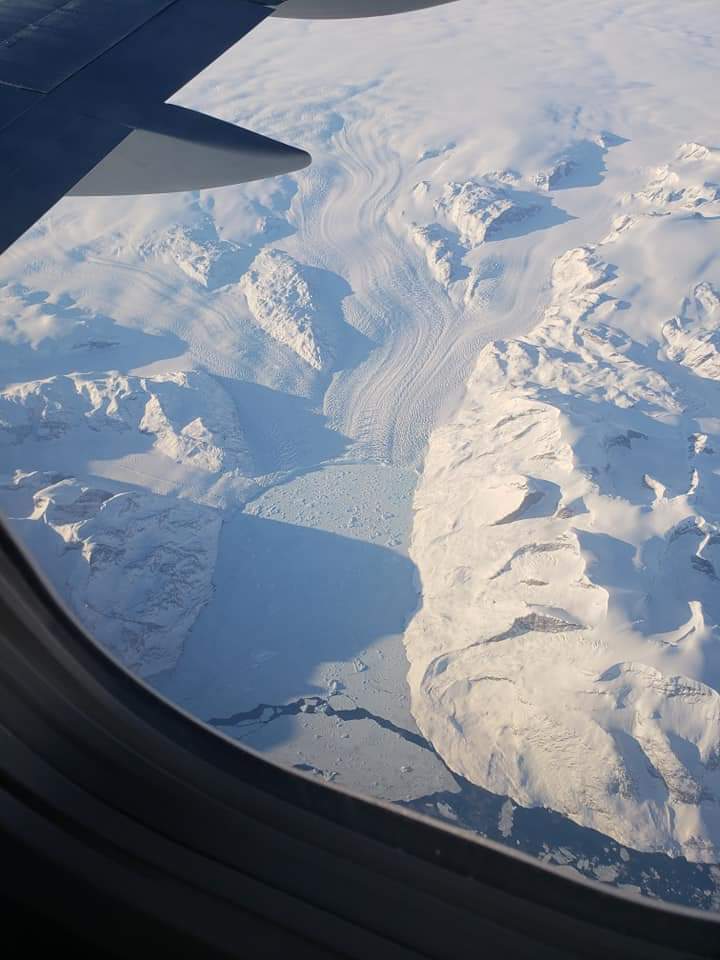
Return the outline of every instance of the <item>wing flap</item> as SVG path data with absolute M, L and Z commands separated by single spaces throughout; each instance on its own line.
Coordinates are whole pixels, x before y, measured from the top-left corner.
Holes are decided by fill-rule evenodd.
M 23 113 L 42 100 L 42 96 L 22 89 L 0 85 L 0 130 L 7 126 Z
M 68 0 L 4 0 L 0 5 L 0 43 L 11 38 L 21 30 L 37 22 L 47 15 L 65 4 Z
M 125 110 L 162 102 L 166 100 L 272 13 L 273 9 L 250 0 L 175 0 L 160 13 L 70 78 L 52 94 L 58 103 L 63 102 L 71 109 L 93 112 L 97 110 L 106 117 L 116 106 Z
M 48 92 L 108 50 L 165 8 L 172 4 L 174 0 L 85 0 L 68 0 L 60 4 L 34 4 L 21 0 L 9 0 L 9 14 L 15 9 L 15 29 L 11 34 L 12 22 L 9 15 L 6 28 L 8 33 L 0 42 L 0 82 L 40 92 Z M 0 7 L 6 7 L 7 0 Z

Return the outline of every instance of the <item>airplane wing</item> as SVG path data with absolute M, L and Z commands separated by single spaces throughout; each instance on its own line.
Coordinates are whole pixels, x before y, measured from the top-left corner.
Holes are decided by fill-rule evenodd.
M 68 191 L 83 195 L 166 192 L 235 183 L 300 169 L 311 161 L 307 153 L 227 123 L 164 101 L 275 10 L 273 0 L 263 3 L 252 0 L 0 0 L 0 178 L 5 196 L 0 214 L 0 251 L 4 250 Z
M 169 192 L 238 183 L 298 170 L 310 163 L 310 154 L 217 119 L 164 101 L 271 14 L 292 18 L 338 18 L 376 16 L 446 3 L 451 0 L 0 0 L 0 182 L 3 186 L 3 206 L 0 215 L 0 254 L 67 192 L 88 196 Z

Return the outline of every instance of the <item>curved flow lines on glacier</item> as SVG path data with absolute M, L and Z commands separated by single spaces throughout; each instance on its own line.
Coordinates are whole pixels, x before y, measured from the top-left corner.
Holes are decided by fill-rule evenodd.
M 427 274 L 423 264 L 389 223 L 391 207 L 398 202 L 402 179 L 398 160 L 363 118 L 351 125 L 347 123 L 336 137 L 340 158 L 317 225 L 318 240 L 324 249 L 332 248 L 332 237 L 342 236 L 350 221 L 355 232 L 353 261 L 343 265 L 352 287 L 361 293 L 347 304 L 348 318 L 377 344 L 364 363 L 338 374 L 325 395 L 325 411 L 336 428 L 357 442 L 356 455 L 403 465 L 417 465 L 439 411 L 455 397 L 477 349 L 477 339 L 468 343 L 461 318 L 445 292 Z

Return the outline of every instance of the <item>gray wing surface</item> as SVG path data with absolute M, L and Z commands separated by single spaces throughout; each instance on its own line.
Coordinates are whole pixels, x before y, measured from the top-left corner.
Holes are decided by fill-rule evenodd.
M 0 0 L 0 176 L 5 196 L 0 216 L 0 253 L 67 192 L 89 195 L 165 192 L 235 183 L 297 170 L 311 161 L 305 152 L 197 112 L 164 103 L 167 99 L 274 11 L 272 0 L 105 0 Z

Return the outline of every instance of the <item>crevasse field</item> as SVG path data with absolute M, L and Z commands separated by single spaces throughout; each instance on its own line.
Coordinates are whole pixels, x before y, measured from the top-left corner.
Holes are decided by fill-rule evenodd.
M 178 95 L 177 101 L 311 150 L 315 163 L 297 175 L 235 188 L 151 198 L 65 199 L 0 260 L 0 507 L 79 618 L 121 661 L 173 701 L 232 738 L 314 776 L 389 800 L 514 846 L 563 868 L 653 896 L 711 909 L 720 908 L 720 158 L 720 8 L 715 0 L 552 0 L 463 0 L 448 7 L 383 20 L 310 23 L 269 20 Z

